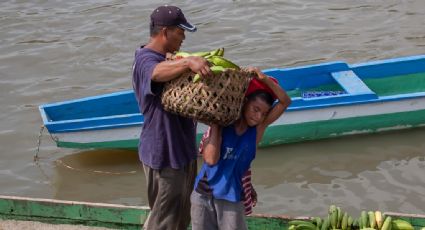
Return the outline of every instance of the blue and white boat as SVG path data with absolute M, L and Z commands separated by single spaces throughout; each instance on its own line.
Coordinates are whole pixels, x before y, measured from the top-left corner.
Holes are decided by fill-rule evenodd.
M 357 134 L 376 133 L 385 131 L 420 127 L 425 125 L 425 55 L 420 55 L 354 64 L 348 64 L 344 62 L 332 62 L 288 68 L 276 68 L 264 70 L 265 74 L 275 77 L 292 98 L 292 103 L 284 115 L 275 122 L 267 129 L 260 146 L 267 146 Z M 41 105 L 39 109 L 45 126 L 59 147 L 80 148 L 137 148 L 139 136 L 143 126 L 143 117 L 140 113 L 132 90 L 113 93 Z M 198 128 L 198 139 L 208 127 L 199 123 Z

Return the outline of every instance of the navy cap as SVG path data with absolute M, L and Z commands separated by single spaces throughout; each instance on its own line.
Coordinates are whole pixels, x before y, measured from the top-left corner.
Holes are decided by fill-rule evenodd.
M 190 32 L 195 32 L 197 29 L 194 25 L 190 24 L 186 19 L 181 9 L 175 6 L 165 5 L 157 8 L 152 12 L 151 17 L 151 26 L 157 26 L 155 25 L 164 26 L 177 26 L 181 28 Z

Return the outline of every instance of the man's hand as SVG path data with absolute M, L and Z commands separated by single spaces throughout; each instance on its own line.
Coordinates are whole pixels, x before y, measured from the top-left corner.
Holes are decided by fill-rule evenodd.
M 183 58 L 175 60 L 169 60 L 161 62 L 155 67 L 151 77 L 152 81 L 159 82 L 166 82 L 181 76 L 181 75 L 189 70 L 194 72 L 202 76 L 212 77 L 213 73 L 209 67 L 209 62 L 205 58 L 201 57 L 190 56 L 190 57 Z
M 213 76 L 213 74 L 209 66 L 209 62 L 205 59 L 206 58 L 194 56 L 187 57 L 188 60 L 189 58 L 189 66 L 190 70 L 202 76 L 211 77 Z

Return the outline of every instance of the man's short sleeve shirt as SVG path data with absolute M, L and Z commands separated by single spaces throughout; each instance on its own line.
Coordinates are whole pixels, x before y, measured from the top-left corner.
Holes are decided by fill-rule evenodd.
M 143 129 L 140 138 L 138 151 L 140 160 L 145 164 L 155 169 L 160 169 L 166 167 L 171 167 L 177 169 L 181 168 L 196 158 L 196 127 L 195 122 L 191 119 L 172 114 L 164 110 L 161 101 L 161 94 L 165 83 L 155 82 L 151 80 L 152 74 L 156 65 L 165 60 L 165 56 L 150 49 L 142 47 L 136 51 L 133 69 L 133 87 L 140 111 L 144 117 Z

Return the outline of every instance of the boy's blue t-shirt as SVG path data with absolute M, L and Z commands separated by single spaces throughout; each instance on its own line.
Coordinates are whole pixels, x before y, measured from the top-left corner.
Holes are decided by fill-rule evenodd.
M 133 87 L 140 111 L 144 115 L 143 128 L 140 137 L 138 152 L 140 160 L 145 164 L 154 169 L 161 169 L 167 167 L 178 169 L 182 168 L 197 157 L 196 142 L 196 125 L 193 119 L 186 118 L 165 111 L 161 103 L 161 99 L 164 83 L 151 81 L 153 71 L 156 65 L 165 60 L 165 56 L 148 48 L 139 48 L 135 54 L 135 60 L 133 68 Z
M 240 202 L 243 189 L 242 186 L 242 178 L 244 174 L 249 168 L 251 163 L 255 157 L 256 149 L 256 127 L 249 127 L 242 136 L 238 136 L 233 125 L 230 126 L 224 127 L 222 131 L 222 140 L 220 158 L 217 164 L 211 166 L 205 163 L 202 166 L 201 170 L 196 179 L 195 188 L 197 187 L 199 182 L 205 175 L 207 180 L 208 185 L 212 190 L 213 197 L 217 199 L 222 199 L 233 202 Z

